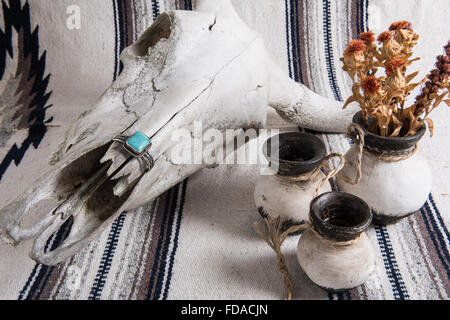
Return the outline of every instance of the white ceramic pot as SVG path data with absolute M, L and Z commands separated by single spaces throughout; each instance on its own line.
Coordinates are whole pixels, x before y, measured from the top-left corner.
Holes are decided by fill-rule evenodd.
M 375 262 L 373 246 L 364 232 L 370 225 L 372 220 L 371 210 L 365 202 L 356 196 L 339 192 L 329 192 L 319 196 L 312 201 L 310 211 L 311 219 L 315 231 L 309 229 L 303 233 L 298 243 L 297 254 L 299 264 L 309 278 L 319 286 L 329 291 L 345 291 L 362 285 L 370 276 L 374 269 Z
M 381 224 L 391 223 L 416 212 L 421 208 L 428 198 L 432 185 L 431 171 L 425 157 L 421 154 L 420 149 L 407 159 L 391 162 L 379 159 L 378 155 L 401 157 L 408 154 L 414 149 L 425 132 L 425 126 L 413 136 L 394 138 L 383 137 L 367 132 L 360 113 L 356 113 L 353 121 L 361 126 L 365 134 L 365 143 L 364 148 L 371 153 L 363 152 L 361 164 L 361 178 L 359 184 L 353 185 L 341 179 L 337 180 L 339 190 L 356 195 L 368 203 L 373 212 L 375 222 Z M 341 174 L 349 178 L 356 177 L 358 158 L 358 147 L 355 143 L 345 156 L 346 162 Z
M 285 221 L 283 230 L 294 224 L 301 224 L 308 221 L 309 213 L 309 206 L 315 191 L 321 180 L 325 179 L 325 175 L 318 169 L 324 160 L 326 152 L 324 143 L 317 137 L 311 134 L 298 132 L 289 132 L 278 135 L 276 139 L 271 138 L 263 145 L 263 151 L 266 157 L 272 164 L 276 163 L 278 168 L 277 174 L 271 175 L 262 175 L 257 178 L 254 194 L 254 200 L 260 214 L 264 217 L 269 216 L 273 218 L 282 217 Z M 279 147 L 279 156 L 269 155 L 267 145 L 278 139 Z M 326 192 L 332 190 L 330 185 L 327 181 L 319 192 Z M 309 179 L 305 181 L 297 181 L 300 175 Z

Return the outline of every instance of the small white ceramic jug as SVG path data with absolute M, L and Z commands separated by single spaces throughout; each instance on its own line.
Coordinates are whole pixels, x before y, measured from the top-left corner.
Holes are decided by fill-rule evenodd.
M 372 214 L 368 205 L 361 199 L 353 195 L 340 192 L 327 192 L 313 199 L 310 206 L 310 218 L 312 226 L 302 234 L 298 244 L 297 252 L 298 262 L 308 277 L 316 284 L 329 291 L 344 291 L 360 286 L 369 278 L 374 269 L 375 257 L 372 245 L 364 231 L 370 226 L 372 219 Z
M 269 138 L 263 146 L 263 152 L 265 156 L 274 168 L 278 168 L 278 172 L 273 172 L 273 175 L 262 175 L 257 178 L 254 194 L 254 199 L 259 212 L 264 217 L 269 216 L 274 219 L 280 216 L 284 221 L 282 232 L 291 226 L 297 224 L 302 224 L 308 221 L 309 205 L 315 191 L 320 182 L 325 178 L 325 175 L 320 169 L 326 155 L 326 149 L 324 144 L 319 138 L 312 134 L 297 132 L 287 132 L 279 134 L 275 139 Z M 325 182 L 319 191 L 324 192 L 330 191 L 331 187 L 328 181 Z M 270 150 L 279 150 L 278 155 L 270 154 Z M 272 145 L 274 143 L 278 145 Z

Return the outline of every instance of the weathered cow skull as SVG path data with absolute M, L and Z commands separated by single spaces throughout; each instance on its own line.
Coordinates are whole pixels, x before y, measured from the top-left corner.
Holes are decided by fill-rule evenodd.
M 229 0 L 198 0 L 194 12 L 176 11 L 161 14 L 155 22 L 136 43 L 124 50 L 121 56 L 124 66 L 123 73 L 91 108 L 80 116 L 49 161 L 55 167 L 35 183 L 30 189 L 0 211 L 0 233 L 5 240 L 14 243 L 37 236 L 30 257 L 41 263 L 52 265 L 62 262 L 85 247 L 122 212 L 142 206 L 206 165 L 198 164 L 177 165 L 171 161 L 170 152 L 176 143 L 171 138 L 172 131 L 182 128 L 191 130 L 195 121 L 202 121 L 204 130 L 212 128 L 224 131 L 228 128 L 262 128 L 265 124 L 267 105 L 275 108 L 282 117 L 299 125 L 313 129 L 332 132 L 343 132 L 355 111 L 350 108 L 342 112 L 340 103 L 320 97 L 288 77 L 269 58 L 260 36 L 248 28 L 235 12 Z M 112 138 L 119 134 L 129 135 L 141 130 L 152 139 L 151 154 L 156 162 L 154 168 L 146 173 L 135 158 L 129 158 Z M 44 199 L 57 199 L 58 205 L 46 217 L 29 229 L 21 228 L 21 222 L 33 206 Z M 70 234 L 56 250 L 44 253 L 45 242 L 70 216 L 74 219 Z

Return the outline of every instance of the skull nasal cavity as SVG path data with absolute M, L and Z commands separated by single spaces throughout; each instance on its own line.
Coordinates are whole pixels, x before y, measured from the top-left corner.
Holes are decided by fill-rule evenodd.
M 163 38 L 168 39 L 171 33 L 171 24 L 172 26 L 171 17 L 167 14 L 164 13 L 159 16 L 155 22 L 150 28 L 146 30 L 136 43 L 129 47 L 129 53 L 135 56 L 139 56 L 139 57 L 147 55 L 148 49 L 156 45 L 159 40 Z

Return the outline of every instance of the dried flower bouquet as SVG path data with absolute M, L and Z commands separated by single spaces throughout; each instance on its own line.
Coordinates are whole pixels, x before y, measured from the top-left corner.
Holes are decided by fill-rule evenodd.
M 420 58 L 411 58 L 413 54 L 413 48 L 417 43 L 419 37 L 413 30 L 410 21 L 400 21 L 392 24 L 388 31 L 382 32 L 377 39 L 377 45 L 374 33 L 370 31 L 359 34 L 359 39 L 349 42 L 342 58 L 343 68 L 350 76 L 354 83 L 352 89 L 353 95 L 349 97 L 345 104 L 344 108 L 351 102 L 359 102 L 364 120 L 369 124 L 367 129 L 371 132 L 386 137 L 399 137 L 413 135 L 427 122 L 432 136 L 433 133 L 433 121 L 427 116 L 444 100 L 450 106 L 450 99 L 443 100 L 449 93 L 450 57 L 450 41 L 444 48 L 446 53 L 437 57 L 436 68 L 420 82 L 411 83 L 419 72 L 407 73 L 407 67 Z M 411 106 L 405 107 L 406 99 L 415 88 L 423 84 L 421 92 Z M 384 75 L 377 76 L 378 68 L 384 68 Z

